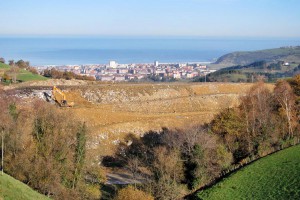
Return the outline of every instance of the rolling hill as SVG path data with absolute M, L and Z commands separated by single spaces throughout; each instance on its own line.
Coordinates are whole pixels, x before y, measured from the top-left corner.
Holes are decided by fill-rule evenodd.
M 31 81 L 47 80 L 47 78 L 37 74 L 34 74 L 24 69 L 20 69 L 17 75 L 17 80 L 22 82 Z M 10 70 L 10 66 L 6 64 L 2 63 L 0 63 L 0 76 L 2 76 L 6 71 Z
M 228 200 L 235 199 L 300 199 L 300 145 L 298 145 L 281 151 L 261 159 L 241 169 L 210 188 L 197 193 L 196 199 L 207 199 L 211 200 L 218 199 Z
M 195 78 L 195 82 L 196 81 L 204 82 L 204 78 L 208 82 L 251 82 L 260 80 L 264 80 L 268 82 L 275 82 L 279 79 L 290 77 L 292 77 L 300 73 L 300 64 L 295 62 L 291 63 L 286 63 L 282 61 L 274 62 L 261 61 L 257 61 L 247 65 L 238 65 L 230 67 L 226 67 L 219 70 L 215 72 L 209 74 L 205 77 L 199 77 Z
M 293 47 L 283 47 L 279 48 L 262 50 L 254 51 L 242 51 L 230 53 L 222 56 L 214 63 L 210 67 L 216 68 L 220 68 L 233 66 L 240 65 L 246 65 L 259 61 L 273 62 L 277 62 L 279 61 L 300 63 L 300 46 L 297 46 Z

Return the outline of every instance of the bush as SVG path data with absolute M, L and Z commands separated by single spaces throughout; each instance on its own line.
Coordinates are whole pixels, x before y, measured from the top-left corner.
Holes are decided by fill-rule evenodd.
M 122 189 L 118 191 L 117 196 L 113 199 L 116 200 L 154 200 L 154 199 L 151 195 L 146 193 L 142 191 L 132 187 L 133 186 L 129 186 L 127 187 Z

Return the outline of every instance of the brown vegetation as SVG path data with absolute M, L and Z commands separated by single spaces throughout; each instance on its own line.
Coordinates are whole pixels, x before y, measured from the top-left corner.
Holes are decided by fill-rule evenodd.
M 64 79 L 69 80 L 73 79 L 84 80 L 91 80 L 89 81 L 95 80 L 95 78 L 90 76 L 74 74 L 76 73 L 68 71 L 63 72 L 58 70 L 54 68 L 50 69 L 50 70 L 48 69 L 44 70 L 42 74 L 46 77 L 52 78 L 55 79 Z
M 120 144 L 118 153 L 114 156 L 120 165 L 128 168 L 133 174 L 146 177 L 146 180 L 142 188 L 144 191 L 149 192 L 157 199 L 167 200 L 168 199 L 180 199 L 185 195 L 197 188 L 202 187 L 236 168 L 256 159 L 281 149 L 295 144 L 299 142 L 299 119 L 296 118 L 300 111 L 296 104 L 296 98 L 289 84 L 285 81 L 281 81 L 276 84 L 274 91 L 269 90 L 264 84 L 260 82 L 253 86 L 245 96 L 241 97 L 241 103 L 239 107 L 233 108 L 227 108 L 215 116 L 212 122 L 203 126 L 197 126 L 192 128 L 174 129 L 164 129 L 159 132 L 148 132 L 141 138 L 137 138 L 133 135 L 129 135 L 125 140 L 130 142 L 128 147 L 128 143 Z M 295 82 L 296 77 L 291 81 Z
M 101 168 L 93 163 L 98 160 L 86 160 L 87 129 L 85 124 L 72 118 L 70 113 L 59 109 L 45 102 L 35 101 L 31 108 L 25 107 L 20 104 L 17 99 L 10 98 L 2 92 L 0 100 L 1 109 L 0 118 L 0 127 L 4 134 L 4 171 L 11 175 L 42 193 L 56 199 L 98 199 L 100 195 L 99 188 L 99 184 L 102 181 Z
M 249 84 L 155 84 L 91 85 L 68 89 L 67 98 L 75 102 L 76 106 L 71 109 L 61 109 L 38 101 L 29 109 L 28 104 L 9 98 L 4 94 L 0 99 L 1 111 L 1 127 L 5 132 L 6 149 L 9 153 L 5 155 L 5 164 L 7 172 L 34 187 L 40 191 L 57 199 L 70 198 L 95 199 L 100 197 L 98 183 L 104 180 L 101 168 L 97 165 L 100 157 L 115 153 L 113 147 L 117 149 L 113 159 L 106 159 L 117 163 L 106 163 L 103 159 L 103 164 L 121 166 L 132 173 L 133 178 L 145 177 L 146 182 L 141 186 L 136 186 L 134 191 L 141 190 L 152 195 L 157 199 L 179 199 L 198 188 L 207 184 L 231 170 L 252 160 L 298 142 L 299 138 L 299 106 L 297 99 L 293 94 L 299 94 L 298 76 L 289 81 L 293 91 L 286 82 L 278 83 L 273 91 L 273 86 L 260 83 L 255 85 Z M 288 101 L 281 101 L 282 97 L 289 97 Z M 85 140 L 89 149 L 83 149 Z M 294 108 L 287 114 L 286 109 Z M 89 130 L 90 134 L 83 134 Z
M 154 198 L 150 195 L 142 191 L 137 189 L 130 186 L 129 186 L 125 188 L 124 188 L 119 191 L 118 192 L 117 196 L 113 199 L 116 200 L 154 200 Z

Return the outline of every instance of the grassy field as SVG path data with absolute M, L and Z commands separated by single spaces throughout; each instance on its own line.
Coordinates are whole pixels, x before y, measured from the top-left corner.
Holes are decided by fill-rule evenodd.
M 6 64 L 0 63 L 0 70 L 3 69 L 9 69 L 9 66 Z
M 25 184 L 17 180 L 6 174 L 2 175 L 4 176 L 0 175 L 0 200 L 32 200 L 36 199 L 43 200 L 50 200 L 50 199 L 43 195 L 35 191 Z
M 300 199 L 300 145 L 298 145 L 276 153 L 261 159 L 238 171 L 227 178 L 226 178 L 212 187 L 203 191 L 198 192 L 197 195 L 198 199 L 208 199 L 212 200 L 216 199 L 229 199 L 227 200 L 236 199 Z
M 47 80 L 47 78 L 37 74 L 33 74 L 30 72 L 23 69 L 21 69 L 17 77 L 17 79 L 22 81 L 23 82 L 30 81 L 43 80 Z
M 17 80 L 24 82 L 28 81 L 32 81 L 47 80 L 47 78 L 37 74 L 33 74 L 30 72 L 26 70 L 22 69 L 21 68 L 17 76 Z M 0 75 L 1 77 L 4 73 L 6 71 L 10 69 L 9 65 L 1 63 L 0 64 Z

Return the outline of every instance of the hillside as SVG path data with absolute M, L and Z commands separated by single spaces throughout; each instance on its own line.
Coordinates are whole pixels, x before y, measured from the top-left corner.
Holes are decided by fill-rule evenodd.
M 250 82 L 257 81 L 263 79 L 267 82 L 276 82 L 276 80 L 289 77 L 292 77 L 300 73 L 300 63 L 292 63 L 286 64 L 282 61 L 274 62 L 258 61 L 247 65 L 239 65 L 230 67 L 226 67 L 219 70 L 215 72 L 208 74 L 206 77 L 195 78 L 195 81 L 205 82 L 204 81 L 205 78 L 207 82 Z
M 50 200 L 47 197 L 35 191 L 25 184 L 21 182 L 6 174 L 2 175 L 4 176 L 0 175 L 0 199 L 7 200 L 31 200 L 35 199 L 44 200 Z
M 31 81 L 47 80 L 48 79 L 40 75 L 36 74 L 34 74 L 24 69 L 20 69 L 18 73 L 17 74 L 17 80 L 22 82 Z M 6 64 L 0 63 L 0 76 L 4 76 L 2 75 L 10 69 L 10 66 Z
M 234 199 L 300 199 L 300 146 L 298 145 L 281 151 L 261 159 L 238 171 L 222 181 L 210 188 L 200 192 L 197 195 L 198 199 L 210 199 L 208 200 L 221 199 L 227 200 Z
M 297 47 L 284 47 L 272 49 L 263 50 L 255 51 L 233 52 L 220 57 L 214 64 L 216 65 L 214 66 L 221 66 L 226 67 L 240 65 L 247 65 L 257 61 L 261 61 L 274 62 L 283 61 L 292 63 L 293 62 L 300 63 L 300 46 L 295 46 Z
M 67 99 L 75 103 L 73 110 L 75 115 L 80 119 L 87 122 L 94 137 L 107 145 L 101 145 L 101 148 L 106 148 L 101 152 L 106 153 L 112 153 L 111 144 L 121 139 L 129 133 L 133 133 L 137 135 L 141 135 L 150 130 L 159 131 L 162 127 L 177 128 L 181 128 L 201 123 L 207 123 L 222 109 L 238 105 L 240 95 L 244 94 L 253 84 L 217 83 L 176 83 L 152 84 L 148 83 L 142 84 L 105 84 L 98 82 L 90 82 L 75 80 L 70 81 L 62 80 L 47 80 L 49 81 L 29 82 L 5 87 L 6 90 L 17 89 L 18 95 L 24 99 L 23 103 L 31 104 L 32 100 L 42 96 L 45 91 L 51 94 L 51 90 L 54 84 L 67 93 Z M 274 88 L 271 84 L 269 88 Z

